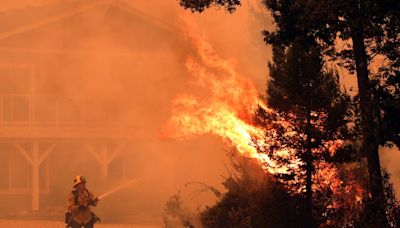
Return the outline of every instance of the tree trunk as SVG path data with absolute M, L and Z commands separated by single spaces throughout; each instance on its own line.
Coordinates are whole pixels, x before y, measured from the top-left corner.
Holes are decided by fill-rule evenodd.
M 361 122 L 363 138 L 362 143 L 363 150 L 366 156 L 368 164 L 369 180 L 369 185 L 374 213 L 372 216 L 376 216 L 375 220 L 379 226 L 386 227 L 385 204 L 385 199 L 382 180 L 380 163 L 378 149 L 378 145 L 375 138 L 374 131 L 374 122 L 372 108 L 369 78 L 368 77 L 368 62 L 362 29 L 358 28 L 352 28 L 351 35 L 353 43 L 353 52 L 355 60 L 358 84 L 360 104 Z
M 313 165 L 313 161 L 311 141 L 311 115 L 310 111 L 307 111 L 307 118 L 306 133 L 307 137 L 306 146 L 306 153 L 305 157 L 306 165 L 306 214 L 307 218 L 306 219 L 306 223 L 307 227 L 314 227 L 313 213 L 312 192 L 312 179 Z

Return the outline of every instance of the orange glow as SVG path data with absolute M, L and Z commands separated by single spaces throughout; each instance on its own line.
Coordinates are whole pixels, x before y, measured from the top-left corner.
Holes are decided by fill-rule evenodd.
M 283 164 L 264 153 L 276 140 L 277 133 L 273 126 L 263 127 L 259 126 L 254 123 L 255 110 L 260 106 L 269 115 L 274 115 L 276 124 L 284 127 L 287 135 L 298 134 L 290 121 L 286 120 L 262 101 L 256 88 L 251 82 L 237 72 L 233 62 L 222 58 L 216 53 L 206 39 L 198 36 L 193 33 L 189 33 L 189 37 L 194 44 L 196 53 L 187 58 L 186 66 L 193 79 L 190 84 L 192 92 L 179 94 L 172 103 L 172 116 L 162 130 L 162 136 L 182 140 L 208 134 L 218 136 L 229 145 L 234 147 L 241 155 L 257 159 L 266 171 L 272 174 L 295 174 L 295 179 L 284 184 L 290 188 L 291 184 L 297 184 L 305 181 L 300 177 L 303 173 L 301 166 L 305 164 L 297 157 L 295 149 L 280 145 L 281 149 L 274 152 L 274 155 L 284 159 L 289 162 Z M 337 168 L 328 162 L 315 161 L 315 165 L 317 172 L 314 176 L 314 190 L 330 189 L 339 198 L 342 193 L 342 183 Z M 322 146 L 311 151 L 315 154 L 327 151 L 333 156 L 343 143 L 342 139 L 332 141 L 324 141 Z M 323 131 L 322 123 L 327 116 L 322 113 L 312 113 L 320 118 L 312 123 Z M 298 193 L 305 191 L 304 186 L 299 188 L 290 189 Z M 334 201 L 330 207 L 335 208 L 341 203 Z M 356 196 L 358 200 L 363 195 L 357 191 Z M 288 114 L 289 118 L 297 118 L 292 114 Z M 264 130 L 268 128 L 268 135 Z
M 270 173 L 288 173 L 288 167 L 282 167 L 264 153 L 258 153 L 256 148 L 254 142 L 261 146 L 268 142 L 266 142 L 264 129 L 254 124 L 253 120 L 256 108 L 260 106 L 268 113 L 275 113 L 259 98 L 259 94 L 253 83 L 240 75 L 235 69 L 233 62 L 222 58 L 217 54 L 206 40 L 190 33 L 189 36 L 193 43 L 196 49 L 196 55 L 188 58 L 186 64 L 187 69 L 194 78 L 190 85 L 194 88 L 192 91 L 202 91 L 207 95 L 197 94 L 192 94 L 184 93 L 176 97 L 172 104 L 172 116 L 163 129 L 163 136 L 178 139 L 186 139 L 195 136 L 207 134 L 215 135 L 221 137 L 225 142 L 234 147 L 243 155 L 258 159 Z M 284 157 L 290 157 L 289 150 L 281 150 L 278 155 Z M 296 167 L 300 164 L 298 161 L 293 161 L 293 166 Z

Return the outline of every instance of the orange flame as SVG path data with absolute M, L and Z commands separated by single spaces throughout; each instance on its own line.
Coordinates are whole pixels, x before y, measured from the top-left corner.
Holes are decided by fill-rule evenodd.
M 267 112 L 273 113 L 273 110 L 267 107 L 259 97 L 259 93 L 251 81 L 243 77 L 236 71 L 233 63 L 218 56 L 206 40 L 190 35 L 195 45 L 197 54 L 196 58 L 190 56 L 185 65 L 195 80 L 190 83 L 195 89 L 192 91 L 204 91 L 207 95 L 207 99 L 200 95 L 186 94 L 181 94 L 173 101 L 172 108 L 172 116 L 163 129 L 164 136 L 179 139 L 184 139 L 198 135 L 211 134 L 221 137 L 226 142 L 235 147 L 240 154 L 258 159 L 270 173 L 288 173 L 288 167 L 281 167 L 274 161 L 265 154 L 258 153 L 256 148 L 253 144 L 253 139 L 257 139 L 256 143 L 261 145 L 267 143 L 262 140 L 265 136 L 264 130 L 253 123 L 254 114 L 254 110 L 260 106 Z M 283 150 L 280 152 L 283 157 L 290 152 Z
M 164 127 L 162 132 L 164 136 L 177 139 L 183 139 L 206 134 L 216 135 L 235 148 L 241 155 L 258 159 L 265 170 L 272 174 L 291 174 L 291 172 L 301 172 L 302 161 L 295 156 L 296 150 L 289 148 L 283 148 L 275 153 L 279 157 L 284 158 L 290 161 L 284 165 L 280 164 L 275 160 L 270 158 L 267 154 L 257 150 L 261 148 L 268 149 L 268 145 L 273 145 L 275 129 L 271 128 L 269 134 L 265 134 L 265 129 L 253 123 L 255 111 L 259 106 L 269 115 L 275 115 L 276 121 L 288 131 L 284 134 L 296 134 L 293 126 L 276 112 L 268 107 L 260 98 L 257 90 L 251 81 L 243 77 L 236 71 L 233 62 L 223 59 L 215 53 L 211 46 L 204 38 L 200 38 L 194 34 L 188 34 L 196 49 L 196 55 L 189 57 L 186 63 L 186 67 L 194 79 L 191 83 L 192 89 L 191 93 L 183 93 L 176 97 L 172 104 L 172 116 Z M 314 165 L 318 168 L 314 176 L 314 190 L 323 189 L 331 189 L 339 198 L 343 191 L 338 169 L 332 164 L 316 161 Z M 343 144 L 343 140 L 335 140 L 331 141 L 325 141 L 320 149 L 316 149 L 312 152 L 316 154 L 327 150 L 332 156 Z M 321 119 L 312 124 L 322 127 L 321 121 L 326 117 L 323 113 L 312 113 Z M 335 208 L 339 206 L 339 201 L 334 201 L 329 207 Z M 357 190 L 355 194 L 358 201 L 361 196 L 361 192 Z M 304 192 L 304 187 L 298 189 L 291 189 L 297 192 Z M 294 182 L 303 182 L 296 176 Z M 287 116 L 295 118 L 291 113 Z

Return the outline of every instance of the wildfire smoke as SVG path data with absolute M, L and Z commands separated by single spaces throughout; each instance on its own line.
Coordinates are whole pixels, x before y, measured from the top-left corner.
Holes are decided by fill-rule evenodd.
M 264 129 L 254 123 L 254 117 L 255 111 L 259 107 L 271 114 L 275 112 L 267 106 L 260 98 L 259 93 L 252 82 L 239 74 L 235 69 L 234 62 L 221 58 L 213 49 L 206 39 L 197 35 L 193 32 L 187 32 L 187 35 L 195 46 L 196 55 L 188 57 L 186 63 L 186 67 L 193 78 L 190 84 L 193 88 L 193 91 L 203 91 L 206 96 L 198 95 L 194 95 L 194 92 L 190 93 L 185 93 L 178 95 L 172 104 L 172 116 L 162 130 L 163 136 L 181 140 L 205 134 L 210 134 L 218 136 L 235 148 L 242 155 L 258 159 L 264 165 L 266 170 L 271 173 L 288 173 L 287 167 L 283 167 L 264 153 L 259 153 L 256 148 L 255 143 L 259 146 L 267 144 Z M 285 156 L 289 153 L 288 150 L 282 150 L 280 155 Z M 294 166 L 297 166 L 298 161 L 293 161 Z
M 301 167 L 305 164 L 297 157 L 295 149 L 281 143 L 277 139 L 278 132 L 276 126 L 283 128 L 286 135 L 290 137 L 304 138 L 305 136 L 296 132 L 295 121 L 290 121 L 284 118 L 297 119 L 293 114 L 282 115 L 267 106 L 262 99 L 253 83 L 241 75 L 236 71 L 234 62 L 221 58 L 213 49 L 208 41 L 190 30 L 187 34 L 195 49 L 195 53 L 186 60 L 186 68 L 193 78 L 190 83 L 191 92 L 179 94 L 172 103 L 172 116 L 162 130 L 162 136 L 182 140 L 197 136 L 211 134 L 220 137 L 223 141 L 232 146 L 242 155 L 257 159 L 262 167 L 269 173 L 278 175 L 283 174 L 294 174 L 294 185 L 303 186 L 291 191 L 300 193 L 304 191 L 303 181 L 299 176 L 304 174 Z M 317 191 L 321 189 L 328 189 L 340 196 L 342 183 L 335 165 L 324 162 L 316 161 L 314 165 L 317 169 L 314 179 L 313 189 Z M 326 150 L 332 155 L 343 145 L 343 141 L 338 140 L 324 142 L 322 148 L 312 152 L 316 154 Z M 273 116 L 274 122 L 267 126 L 261 126 L 255 123 L 256 110 L 261 110 L 267 115 Z M 281 148 L 274 152 L 274 156 L 270 156 L 269 149 L 273 147 Z M 322 122 L 325 115 L 319 114 Z M 361 197 L 361 192 L 357 192 L 357 198 Z M 337 207 L 334 201 L 331 207 Z M 284 184 L 291 186 L 289 182 Z

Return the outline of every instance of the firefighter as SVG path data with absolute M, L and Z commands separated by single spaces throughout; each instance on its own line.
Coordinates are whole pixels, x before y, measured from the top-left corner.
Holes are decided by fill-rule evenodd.
M 89 228 L 93 228 L 95 223 L 99 221 L 99 219 L 91 210 L 91 206 L 97 206 L 99 199 L 92 194 L 86 187 L 86 181 L 84 176 L 77 176 L 74 180 L 74 187 L 68 199 L 68 204 L 66 216 L 65 221 L 67 225 L 67 228 L 82 228 L 80 227 Z

